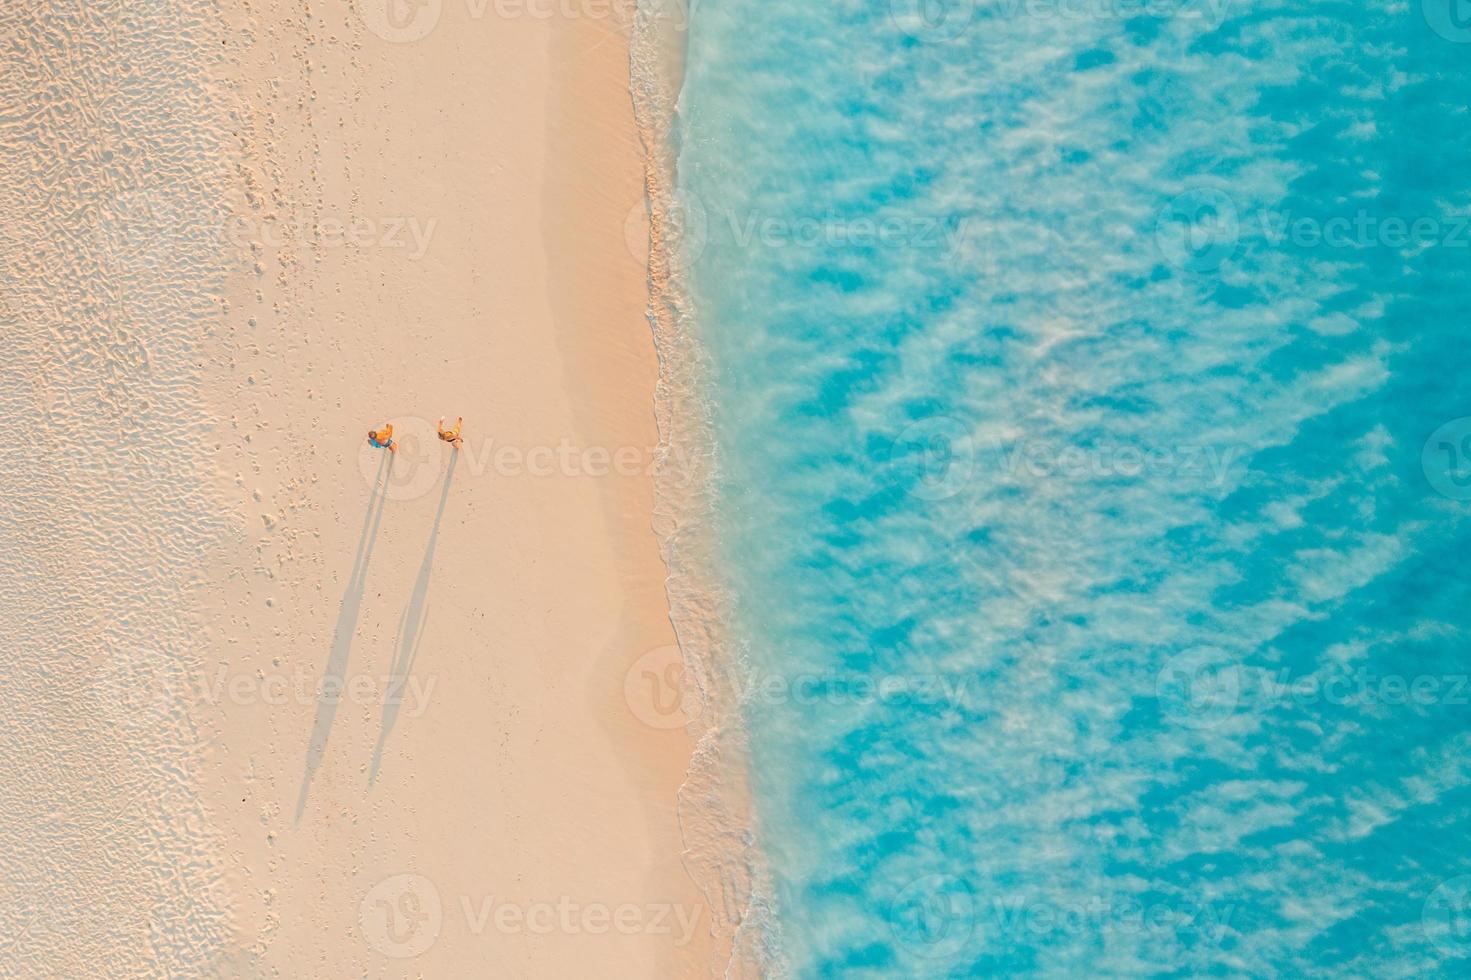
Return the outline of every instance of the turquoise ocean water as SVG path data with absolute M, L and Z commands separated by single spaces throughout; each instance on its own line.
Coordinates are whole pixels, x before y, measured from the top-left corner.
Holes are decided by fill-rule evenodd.
M 1452 976 L 1471 972 L 1471 584 L 1471 109 L 1471 6 L 1459 0 L 1360 3 L 1203 0 L 824 0 L 705 0 L 694 8 L 676 138 L 689 297 L 711 365 L 723 567 L 734 608 L 760 840 L 768 862 L 780 965 L 797 976 L 1137 975 Z

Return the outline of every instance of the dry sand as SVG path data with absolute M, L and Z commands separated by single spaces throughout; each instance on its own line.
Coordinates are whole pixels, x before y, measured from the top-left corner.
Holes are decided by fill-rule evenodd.
M 223 710 L 210 747 L 206 803 L 230 825 L 228 879 L 238 936 L 263 966 L 291 974 L 312 966 L 327 974 L 703 976 L 713 969 L 712 915 L 683 867 L 674 803 L 692 749 L 686 736 L 625 699 L 625 674 L 644 653 L 673 644 L 651 519 L 656 365 L 646 314 L 645 270 L 624 242 L 629 213 L 641 207 L 643 171 L 628 91 L 627 21 L 592 6 L 577 16 L 529 17 L 449 3 L 423 8 L 434 25 L 365 23 L 340 7 L 305 20 L 288 5 L 253 7 L 237 51 L 245 187 L 235 228 L 254 253 L 231 293 L 230 376 L 222 387 L 221 489 L 243 516 L 237 546 L 219 568 L 231 580 L 215 612 L 209 677 L 240 688 L 215 697 Z M 392 421 L 400 448 L 388 473 L 363 433 Z M 437 416 L 465 416 L 464 447 L 457 457 L 433 436 Z M 343 679 L 337 706 L 302 697 L 324 673 Z M 265 677 L 294 693 L 266 705 Z
M 628 19 L 606 3 L 528 6 L 443 0 L 315 4 L 230 0 L 220 5 L 97 4 L 73 25 L 78 36 L 115 37 L 119 19 L 140 18 L 134 42 L 146 53 L 160 28 L 187 26 L 167 53 L 128 54 L 48 36 L 58 21 L 41 10 L 7 15 L 26 40 L 6 54 L 6 85 L 22 100 L 64 79 L 42 102 L 57 119 L 1 118 L 7 228 L 4 314 L 21 325 L 28 352 L 6 364 L 7 414 L 63 428 L 70 457 L 8 451 L 0 545 L 25 556 L 0 565 L 7 633 L 21 640 L 5 660 L 8 777 L 0 823 L 7 916 L 0 955 L 32 972 L 72 973 L 102 962 L 122 973 L 324 976 L 704 976 L 723 968 L 728 933 L 685 870 L 675 803 L 693 749 L 681 719 L 663 565 L 652 528 L 656 366 L 638 236 L 645 173 L 628 91 Z M 182 92 L 152 117 L 113 120 L 107 106 L 132 106 L 149 83 Z M 464 448 L 457 455 L 433 436 L 436 417 L 464 415 Z M 400 450 L 392 459 L 366 445 L 366 430 L 391 421 Z M 100 245 L 67 246 L 74 223 L 101 219 Z M 148 171 L 99 182 L 121 156 Z M 226 227 L 225 247 L 179 229 Z

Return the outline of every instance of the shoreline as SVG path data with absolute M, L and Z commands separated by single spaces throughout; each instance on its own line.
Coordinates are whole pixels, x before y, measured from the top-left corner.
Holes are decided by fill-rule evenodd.
M 655 529 L 668 574 L 665 584 L 671 620 L 677 634 L 678 703 L 675 712 L 698 741 L 678 797 L 686 866 L 713 907 L 723 911 L 723 929 L 717 937 L 717 959 L 724 977 L 758 977 L 782 973 L 769 879 L 755 839 L 749 781 L 749 751 L 739 694 L 741 663 L 736 661 L 727 598 L 718 572 L 713 511 L 718 462 L 703 393 L 709 391 L 707 357 L 695 332 L 682 249 L 687 220 L 677 199 L 678 148 L 674 134 L 684 75 L 688 21 L 670 24 L 668 6 L 654 3 L 652 12 L 641 7 L 630 44 L 631 93 L 644 155 L 645 212 L 638 227 L 647 248 L 648 319 L 659 357 L 659 381 L 655 398 L 661 444 L 661 465 L 656 473 Z M 690 15 L 677 5 L 676 18 Z

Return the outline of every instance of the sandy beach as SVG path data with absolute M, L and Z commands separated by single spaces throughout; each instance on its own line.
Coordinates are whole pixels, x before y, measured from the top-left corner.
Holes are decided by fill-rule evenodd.
M 1465 553 L 1471 542 L 1471 438 L 1463 318 L 1471 303 L 1466 2 L 1298 4 L 740 0 L 12 0 L 0 11 L 0 922 L 0 977 L 398 977 L 1463 976 L 1471 959 Z
M 628 93 L 627 18 L 503 16 L 446 3 L 433 24 L 401 29 L 342 9 L 309 19 L 260 12 L 241 20 L 237 46 L 243 158 L 235 227 L 249 254 L 233 281 L 224 353 L 232 370 L 219 386 L 219 489 L 241 519 L 224 562 L 207 669 L 246 695 L 218 697 L 218 725 L 210 735 L 205 800 L 229 830 L 226 870 L 237 938 L 263 970 L 441 975 L 491 967 L 500 975 L 700 975 L 712 968 L 712 914 L 684 869 L 674 801 L 692 750 L 682 730 L 646 723 L 625 699 L 625 674 L 642 655 L 674 644 L 652 524 L 656 360 L 646 317 L 646 270 L 626 245 L 625 223 L 643 199 L 643 167 Z M 392 422 L 399 448 L 389 467 L 362 435 L 381 422 Z M 464 416 L 464 448 L 456 455 L 434 436 L 437 418 Z M 326 676 L 339 679 L 340 704 L 295 695 Z M 266 704 L 268 679 L 294 693 Z
M 54 590 L 8 612 L 6 629 L 23 640 L 4 675 L 28 699 L 8 701 L 9 750 L 39 760 L 17 769 L 11 785 L 50 802 L 87 843 L 42 840 L 15 852 L 6 876 L 6 958 L 41 973 L 68 973 L 105 954 L 124 972 L 232 976 L 699 976 L 714 972 L 727 935 L 685 867 L 676 800 L 694 748 L 679 716 L 678 657 L 653 522 L 657 361 L 648 319 L 647 261 L 637 245 L 646 171 L 629 92 L 629 14 L 606 4 L 548 10 L 444 2 L 407 6 L 368 1 L 319 7 L 270 2 L 137 14 L 137 45 L 164 27 L 188 27 L 151 68 L 189 99 L 108 122 L 122 144 L 183 145 L 145 180 L 143 228 L 124 181 L 74 190 L 127 244 L 53 269 L 34 247 L 74 219 L 60 212 L 22 225 L 37 197 L 7 197 L 7 263 L 35 283 L 90 280 L 122 297 L 104 317 L 84 288 L 64 307 L 6 283 L 8 310 L 27 300 L 36 353 L 12 362 L 13 411 L 71 425 L 83 455 L 121 426 L 127 459 L 168 472 L 152 496 L 68 498 L 69 462 L 15 458 L 9 491 L 50 487 L 51 510 L 78 528 L 138 528 L 135 549 L 78 533 L 51 572 L 108 559 L 87 576 L 99 613 L 36 619 Z M 120 397 L 93 419 L 98 387 L 74 370 L 92 340 L 47 353 L 39 339 L 71 322 L 124 346 L 104 364 Z M 42 83 L 55 41 L 38 13 L 21 16 L 10 84 L 18 98 Z M 23 125 L 5 130 L 6 170 L 43 191 L 53 176 L 26 154 Z M 43 692 L 57 667 L 85 697 L 83 722 L 69 721 Z M 0 827 L 8 841 L 23 840 L 46 806 L 7 804 Z M 5 541 L 21 546 L 41 519 L 38 498 L 4 522 Z M 97 94 L 80 75 L 56 100 L 131 102 L 125 83 Z M 130 14 L 108 7 L 69 27 L 104 36 Z M 435 437 L 439 417 L 465 418 L 460 452 Z M 366 431 L 391 422 L 397 453 L 370 448 Z M 37 567 L 6 565 L 7 584 L 36 581 Z M 65 635 L 69 653 L 37 668 L 35 658 Z M 60 746 L 73 765 L 60 773 L 40 760 Z M 180 337 L 174 361 L 149 345 Z M 111 153 L 79 163 L 109 173 Z M 178 395 L 163 405 L 148 384 Z

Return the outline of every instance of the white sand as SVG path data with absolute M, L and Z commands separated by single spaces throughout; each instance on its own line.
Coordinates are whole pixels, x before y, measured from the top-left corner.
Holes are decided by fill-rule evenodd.
M 200 345 L 219 318 L 220 267 L 208 234 L 225 176 L 210 94 L 198 84 L 210 46 L 219 47 L 213 23 L 197 6 L 16 5 L 0 11 L 0 167 L 0 401 L 8 434 L 0 445 L 0 839 L 0 975 L 196 974 L 217 956 L 228 938 L 224 899 L 214 887 L 214 843 L 195 791 L 194 737 L 182 700 L 197 648 L 187 592 L 202 556 L 217 544 L 222 526 L 203 488 L 211 465 L 203 444 Z

